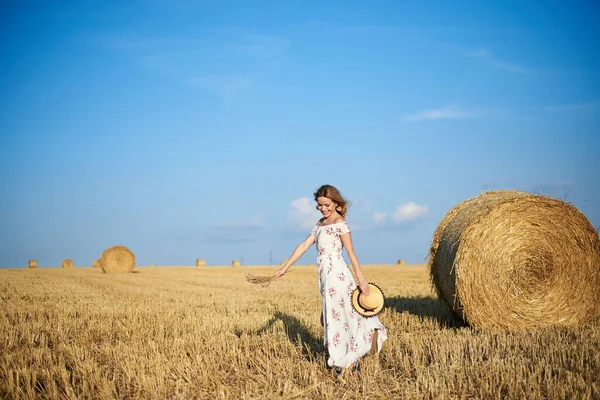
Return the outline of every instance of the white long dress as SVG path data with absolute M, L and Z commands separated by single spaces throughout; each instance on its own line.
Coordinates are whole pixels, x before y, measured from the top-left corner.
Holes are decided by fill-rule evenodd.
M 322 296 L 322 303 L 324 330 L 324 344 L 328 351 L 329 357 L 327 362 L 330 367 L 338 367 L 347 368 L 370 351 L 374 330 L 378 329 L 377 344 L 377 353 L 381 350 L 382 344 L 387 338 L 387 331 L 377 316 L 365 317 L 355 311 L 351 303 L 351 296 L 353 291 L 357 286 L 351 271 L 342 256 L 342 244 L 340 235 L 350 232 L 347 221 L 321 226 L 315 225 L 311 233 L 314 234 L 318 253 L 317 266 L 320 292 Z

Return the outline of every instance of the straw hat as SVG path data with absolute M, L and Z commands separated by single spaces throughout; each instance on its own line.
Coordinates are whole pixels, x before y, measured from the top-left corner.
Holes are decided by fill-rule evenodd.
M 384 308 L 384 295 L 381 289 L 376 285 L 372 283 L 369 283 L 369 295 L 367 296 L 362 293 L 358 287 L 352 292 L 352 306 L 358 313 L 366 317 L 371 317 L 377 315 Z

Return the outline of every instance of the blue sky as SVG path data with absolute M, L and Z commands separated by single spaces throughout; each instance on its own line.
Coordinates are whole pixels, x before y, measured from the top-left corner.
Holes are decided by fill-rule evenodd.
M 4 0 L 0 6 L 0 267 L 25 267 L 28 259 L 38 259 L 40 266 L 58 266 L 64 258 L 72 258 L 76 265 L 89 265 L 105 248 L 122 243 L 134 251 L 138 264 L 191 265 L 198 256 L 213 265 L 227 265 L 242 256 L 246 264 L 280 263 L 305 238 L 318 217 L 311 194 L 323 183 L 336 185 L 353 204 L 348 217 L 357 254 L 362 263 L 424 262 L 434 229 L 450 207 L 487 189 L 519 189 L 568 199 L 598 227 L 600 222 L 600 8 L 595 2 L 533 1 L 205 1 L 161 0 L 54 2 Z M 314 262 L 317 253 L 312 248 L 300 262 Z

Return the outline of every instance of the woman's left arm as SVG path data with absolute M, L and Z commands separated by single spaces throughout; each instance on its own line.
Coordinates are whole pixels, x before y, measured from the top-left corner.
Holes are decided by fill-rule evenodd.
M 368 283 L 364 277 L 360 264 L 354 250 L 352 240 L 351 233 L 349 232 L 339 236 L 345 248 L 351 263 L 352 268 L 361 292 L 368 296 L 369 294 L 369 290 Z

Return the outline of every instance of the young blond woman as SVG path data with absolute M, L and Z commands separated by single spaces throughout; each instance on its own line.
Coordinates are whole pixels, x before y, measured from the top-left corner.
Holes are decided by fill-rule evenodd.
M 350 228 L 345 219 L 349 204 L 335 186 L 323 185 L 313 194 L 322 217 L 316 224 L 306 239 L 297 246 L 287 261 L 276 272 L 275 276 L 280 279 L 296 261 L 316 242 L 317 248 L 317 270 L 319 281 L 319 288 L 322 298 L 322 312 L 321 319 L 324 330 L 324 344 L 328 352 L 327 364 L 338 374 L 345 368 L 359 369 L 358 360 L 368 353 L 378 353 L 387 337 L 387 331 L 377 316 L 365 317 L 355 311 L 351 303 L 351 296 L 357 286 L 365 295 L 369 296 L 369 287 L 354 250 Z M 351 269 L 345 262 L 341 254 L 344 247 L 351 263 Z

